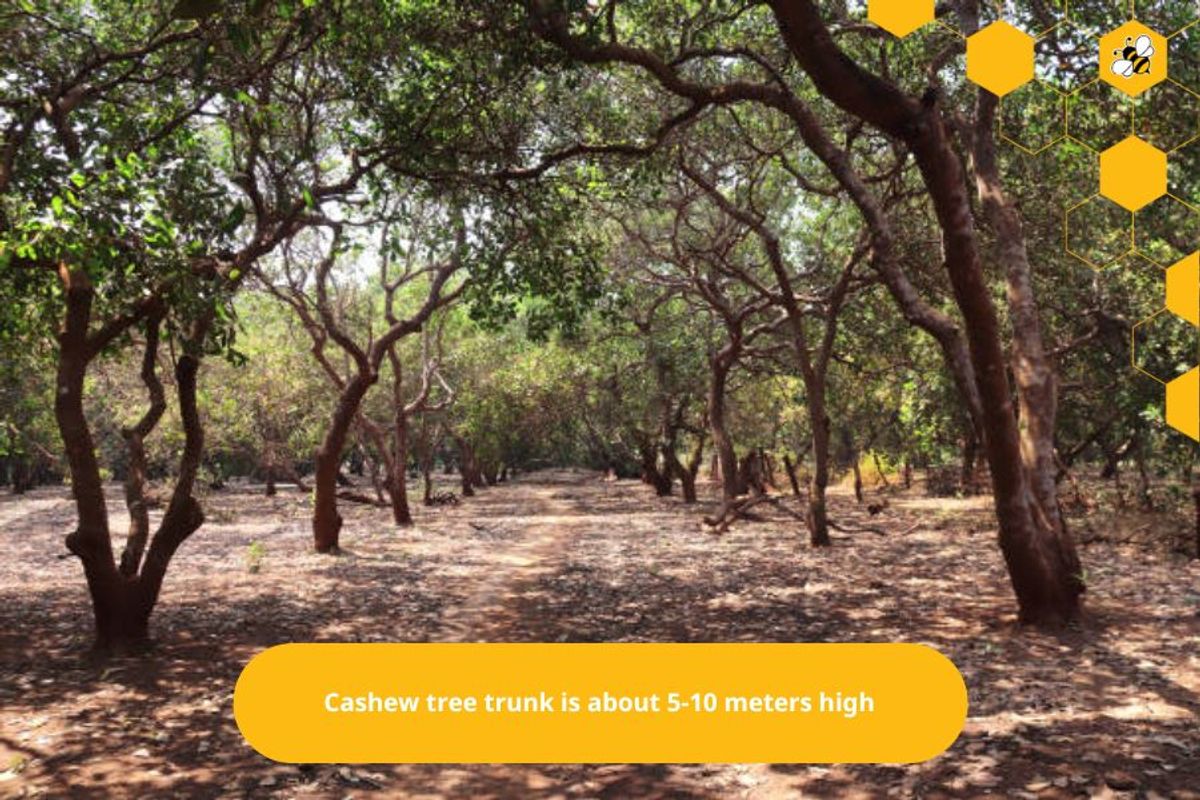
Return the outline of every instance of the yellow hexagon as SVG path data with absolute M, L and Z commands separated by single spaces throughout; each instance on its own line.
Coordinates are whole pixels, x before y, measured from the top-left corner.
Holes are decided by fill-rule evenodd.
M 1167 193 L 1167 154 L 1137 137 L 1131 136 L 1102 153 L 1100 157 L 1101 174 L 1100 179 L 1102 195 L 1135 212 Z
M 969 37 L 967 41 L 967 75 L 970 80 L 997 95 L 1004 96 L 1032 80 L 1034 76 L 1034 60 L 1035 38 L 1003 21 L 997 21 Z
M 1100 39 L 1100 78 L 1128 95 L 1136 97 L 1168 77 L 1168 44 L 1165 38 L 1140 22 L 1135 20 L 1122 25 Z
M 1168 310 L 1195 326 L 1200 327 L 1200 251 L 1189 256 L 1168 269 L 1166 275 L 1166 306 Z
M 1167 424 L 1194 439 L 1200 442 L 1200 367 L 1196 367 L 1189 372 L 1169 383 L 1166 388 L 1166 420 Z
M 924 25 L 934 21 L 935 17 L 935 0 L 869 0 L 868 9 L 868 17 L 870 21 L 898 37 L 905 37 Z

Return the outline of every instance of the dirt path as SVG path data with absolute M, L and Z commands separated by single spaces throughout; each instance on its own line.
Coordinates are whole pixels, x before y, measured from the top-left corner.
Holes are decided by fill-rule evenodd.
M 779 516 L 713 537 L 699 521 L 712 504 L 686 507 L 635 482 L 605 483 L 592 473 L 557 471 L 523 476 L 451 508 L 417 509 L 417 526 L 397 531 L 386 510 L 347 506 L 343 558 L 312 554 L 305 494 L 284 492 L 271 499 L 248 489 L 219 492 L 205 500 L 210 520 L 173 562 L 153 625 L 160 645 L 148 658 L 96 665 L 85 658 L 91 618 L 77 562 L 58 558 L 73 518 L 65 489 L 40 489 L 23 498 L 0 500 L 0 529 L 7 558 L 0 561 L 0 797 L 346 798 L 355 797 L 535 798 L 1046 797 L 1196 798 L 1200 779 L 1200 565 L 1158 550 L 1096 543 L 1083 547 L 1093 624 L 1065 638 L 1015 630 L 1011 595 L 986 502 L 891 494 L 887 510 L 870 521 L 890 534 L 842 536 L 825 552 L 808 549 L 793 520 Z M 678 765 L 289 766 L 270 763 L 246 747 L 231 718 L 232 689 L 241 668 L 257 651 L 282 641 L 912 641 L 932 643 L 956 662 L 970 687 L 970 716 L 962 738 L 942 757 L 912 766 Z M 832 512 L 841 522 L 864 523 L 866 515 L 845 492 L 832 497 Z M 120 487 L 112 486 L 113 529 L 120 532 Z M 250 545 L 264 553 L 258 572 L 248 569 Z
M 571 506 L 560 497 L 563 491 L 587 491 L 596 476 L 588 474 L 559 473 L 537 484 L 514 484 L 506 493 L 505 501 L 518 504 L 527 511 L 527 518 L 521 520 L 521 532 L 519 538 L 499 542 L 497 548 L 486 555 L 487 568 L 471 590 L 465 602 L 447 609 L 442 616 L 439 641 L 468 642 L 510 641 L 512 632 L 519 627 L 521 610 L 518 602 L 530 585 L 560 569 L 563 556 L 588 520 L 572 512 Z M 468 521 L 468 526 L 481 534 L 492 530 L 487 522 Z

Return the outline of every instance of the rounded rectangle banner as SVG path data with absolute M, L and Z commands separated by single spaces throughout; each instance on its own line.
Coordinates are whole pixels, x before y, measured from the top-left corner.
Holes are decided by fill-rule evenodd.
M 234 695 L 235 719 L 247 741 L 265 757 L 289 763 L 732 763 L 920 762 L 941 753 L 957 739 L 966 718 L 968 692 L 954 664 L 931 647 L 912 644 L 445 644 L 290 644 L 270 648 L 252 659 L 240 676 Z

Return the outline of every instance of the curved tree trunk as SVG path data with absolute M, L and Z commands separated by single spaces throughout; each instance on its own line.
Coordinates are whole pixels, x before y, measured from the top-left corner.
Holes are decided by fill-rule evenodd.
M 96 631 L 96 648 L 103 651 L 121 651 L 139 648 L 148 640 L 149 617 L 156 603 L 169 562 L 180 545 L 202 525 L 205 516 L 192 494 L 203 448 L 203 430 L 197 407 L 197 381 L 202 345 L 212 318 L 203 317 L 196 323 L 177 362 L 175 376 L 184 440 L 178 475 L 167 510 L 149 545 L 140 569 L 123 574 L 114 557 L 101 475 L 92 437 L 83 406 L 85 377 L 89 363 L 104 345 L 88 333 L 94 291 L 84 272 L 63 265 L 60 269 L 66 305 L 64 325 L 60 335 L 54 412 L 66 455 L 77 513 L 77 528 L 66 536 L 65 547 L 81 560 L 91 597 Z M 151 408 L 136 428 L 136 432 L 145 435 L 156 419 L 158 401 L 151 378 L 146 384 L 151 394 Z M 131 548 L 126 551 L 129 563 L 145 542 L 138 542 L 139 530 L 136 520 L 131 528 Z M 157 341 L 157 332 L 148 333 L 148 350 L 152 350 Z M 138 316 L 133 315 L 114 335 L 134 324 Z M 153 358 L 146 357 L 143 371 L 153 369 Z
M 1057 626 L 1080 616 L 1080 575 L 1065 533 L 1057 530 L 1034 495 L 1042 490 L 1040 476 L 1028 474 L 1023 456 L 1021 437 L 1011 399 L 999 322 L 983 268 L 965 169 L 952 141 L 934 94 L 921 100 L 906 95 L 889 82 L 862 69 L 839 48 L 812 0 L 769 0 L 787 46 L 820 93 L 851 114 L 902 140 L 912 153 L 932 203 L 942 234 L 945 265 L 964 323 L 983 414 L 984 443 L 991 473 L 1001 544 L 1023 623 Z
M 315 457 L 313 527 L 315 552 L 337 554 L 339 547 L 339 536 L 343 521 L 337 509 L 337 495 L 338 476 L 343 453 L 349 433 L 363 398 L 375 380 L 373 376 L 358 374 L 346 383 L 339 396 L 330 424 Z
M 458 463 L 461 479 L 461 490 L 463 497 L 474 497 L 474 455 L 471 447 L 463 437 L 454 437 L 459 451 Z
M 696 480 L 703 458 L 705 446 L 705 437 L 700 434 L 696 434 L 696 441 L 686 465 L 679 461 L 673 449 L 664 454 L 668 461 L 668 467 L 680 481 L 684 504 L 693 504 L 697 502 Z
M 824 377 L 819 377 L 806 387 L 806 398 L 812 435 L 814 466 L 810 481 L 807 519 L 811 545 L 815 547 L 829 546 L 831 542 L 829 532 L 826 494 L 829 478 L 831 423 L 825 409 Z
M 723 500 L 727 502 L 734 500 L 738 495 L 738 467 L 734 447 L 727 430 L 725 411 L 727 379 L 730 367 L 719 358 L 710 359 L 711 377 L 707 402 L 708 419 L 716 458 L 719 466 L 722 488 Z
M 413 522 L 407 494 L 408 427 L 407 415 L 402 405 L 397 405 L 394 420 L 392 464 L 390 479 L 390 495 L 393 520 L 397 526 L 411 526 Z

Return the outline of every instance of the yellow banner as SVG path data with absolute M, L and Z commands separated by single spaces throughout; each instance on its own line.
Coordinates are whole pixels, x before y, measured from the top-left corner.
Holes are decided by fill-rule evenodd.
M 934 649 L 913 644 L 293 644 L 274 647 L 256 656 L 242 671 L 234 695 L 235 718 L 246 740 L 265 757 L 289 763 L 733 763 L 922 762 L 942 752 L 959 736 L 967 712 L 967 690 L 955 665 Z

